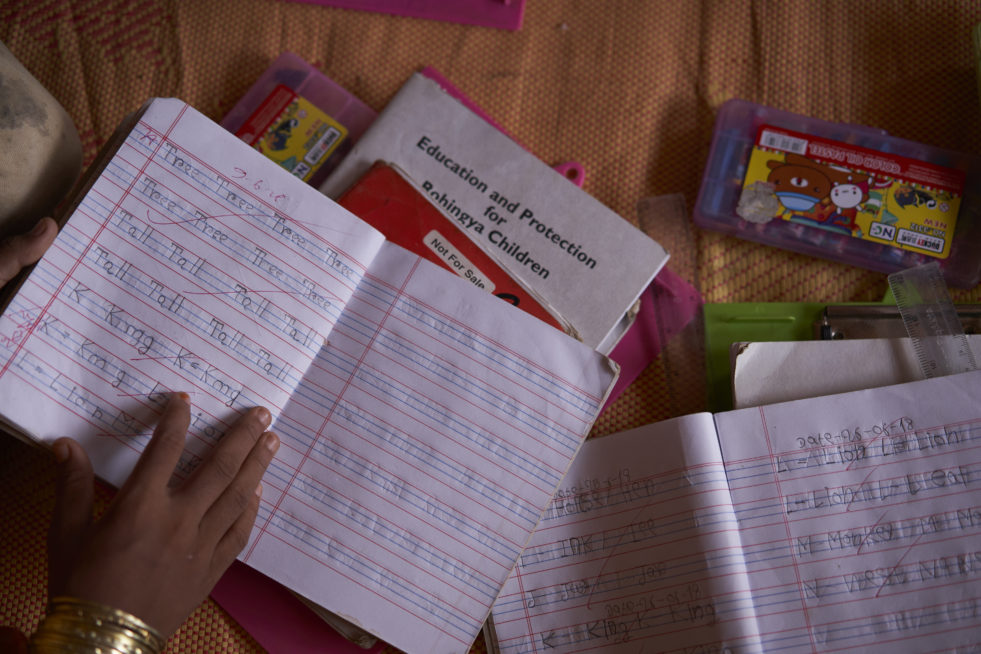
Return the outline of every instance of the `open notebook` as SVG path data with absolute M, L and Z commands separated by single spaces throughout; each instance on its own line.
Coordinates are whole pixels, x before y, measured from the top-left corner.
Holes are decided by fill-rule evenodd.
M 981 644 L 981 388 L 981 371 L 953 376 L 716 414 L 695 414 L 586 442 L 494 606 L 488 640 L 496 651 L 508 654 L 559 652 L 801 652 L 854 651 L 868 653 L 977 651 Z
M 117 486 L 136 462 L 169 390 L 186 390 L 192 395 L 192 423 L 178 475 L 189 474 L 243 408 L 268 406 L 283 444 L 266 476 L 259 518 L 242 560 L 312 601 L 410 653 L 467 651 L 519 554 L 585 437 L 617 375 L 606 358 L 568 336 L 403 249 L 177 99 L 157 99 L 124 125 L 94 167 L 55 243 L 18 290 L 0 320 L 0 415 L 36 442 L 68 434 L 83 442 L 100 476 Z

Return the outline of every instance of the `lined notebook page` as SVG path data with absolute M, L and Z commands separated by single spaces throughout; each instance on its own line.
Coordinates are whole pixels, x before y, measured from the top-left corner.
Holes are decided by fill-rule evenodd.
M 536 652 L 898 652 L 975 651 L 981 643 L 981 398 L 981 371 L 883 388 L 717 414 L 697 414 L 586 442 L 493 609 L 493 628 L 498 651 L 513 654 Z
M 981 402 L 981 373 L 969 373 L 908 384 L 719 414 L 717 421 L 764 648 L 768 652 L 854 651 L 892 653 L 901 652 L 976 651 L 981 644 Z
M 752 651 L 757 648 L 755 625 L 725 473 L 711 414 L 695 414 L 586 442 L 495 605 L 492 617 L 499 651 L 508 654 L 539 652 L 697 652 Z
M 190 392 L 195 409 L 182 471 L 190 470 L 242 409 L 262 404 L 278 415 L 303 375 L 384 239 L 379 233 L 303 184 L 294 183 L 282 170 L 231 137 L 181 101 L 155 99 L 116 152 L 0 320 L 0 393 L 3 415 L 35 438 L 48 441 L 62 435 L 76 435 L 97 462 L 99 475 L 118 486 L 136 460 L 170 389 Z
M 475 638 L 498 593 L 601 406 L 602 398 L 586 389 L 608 387 L 612 378 L 599 356 L 565 337 L 550 344 L 546 324 L 513 310 L 515 320 L 501 320 L 496 297 L 482 293 L 460 295 L 455 289 L 469 285 L 396 246 L 387 243 L 275 427 L 284 442 L 267 482 L 257 532 L 243 559 L 336 613 L 347 616 L 391 644 L 411 652 L 465 652 Z
M 155 100 L 106 167 L 0 321 L 0 408 L 5 418 L 42 442 L 68 434 L 83 442 L 100 476 L 119 485 L 143 448 L 169 391 L 186 390 L 192 394 L 192 423 L 178 475 L 193 469 L 241 410 L 258 404 L 270 408 L 283 444 L 266 476 L 260 517 L 243 560 L 408 652 L 467 651 L 497 594 L 597 414 L 616 376 L 605 357 L 452 274 L 384 241 L 380 234 L 179 101 Z

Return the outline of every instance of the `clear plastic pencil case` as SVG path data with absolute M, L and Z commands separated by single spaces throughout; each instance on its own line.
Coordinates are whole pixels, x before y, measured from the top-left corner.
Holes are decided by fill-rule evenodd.
M 802 253 L 889 273 L 937 260 L 949 285 L 970 289 L 981 281 L 981 158 L 897 138 L 875 128 L 819 120 L 740 100 L 729 100 L 718 112 L 708 161 L 693 214 L 696 225 L 730 235 Z

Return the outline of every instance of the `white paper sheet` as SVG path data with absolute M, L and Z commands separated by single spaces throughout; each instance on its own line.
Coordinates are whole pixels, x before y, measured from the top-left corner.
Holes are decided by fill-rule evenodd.
M 733 408 L 748 407 L 877 387 L 924 379 L 910 338 L 863 339 L 780 342 L 758 342 L 741 344 L 733 364 Z M 968 343 L 976 359 L 981 358 L 981 335 L 967 335 Z
M 756 647 L 754 615 L 740 555 L 740 544 L 711 413 L 671 420 L 586 442 L 495 605 L 492 617 L 498 651 L 508 654 L 539 652 L 748 651 Z
M 343 317 L 275 428 L 284 438 L 284 453 L 277 458 L 270 493 L 264 493 L 259 533 L 243 560 L 399 647 L 416 652 L 465 651 L 477 634 L 499 590 L 581 442 L 602 399 L 573 390 L 602 384 L 601 370 L 590 364 L 587 350 L 560 352 L 531 337 L 531 326 L 549 327 L 523 314 L 513 323 L 502 323 L 477 305 L 498 308 L 489 294 L 461 296 L 452 290 L 465 283 L 398 247 L 388 244 Z M 280 560 L 298 546 L 304 554 L 284 568 Z M 274 493 L 289 483 L 285 496 Z
M 829 651 L 896 652 L 971 651 L 981 644 L 981 408 L 981 371 L 905 384 L 718 414 L 716 419 L 740 532 L 764 650 L 786 652 Z
M 608 360 L 573 339 L 410 253 L 385 242 L 377 232 L 177 100 L 154 101 L 0 320 L 0 413 L 41 442 L 67 434 L 79 439 L 92 456 L 97 474 L 118 486 L 135 463 L 169 390 L 191 391 L 194 410 L 181 475 L 197 464 L 240 410 L 258 404 L 270 407 L 283 444 L 267 475 L 259 521 L 243 559 L 292 588 L 409 652 L 467 652 L 501 586 L 602 405 L 616 375 Z

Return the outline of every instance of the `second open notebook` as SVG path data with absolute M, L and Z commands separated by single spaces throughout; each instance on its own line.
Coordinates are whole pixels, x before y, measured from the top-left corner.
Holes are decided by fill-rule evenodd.
M 84 444 L 100 476 L 117 486 L 133 467 L 169 391 L 190 391 L 194 408 L 187 446 L 177 475 L 188 475 L 240 411 L 258 404 L 269 408 L 283 445 L 263 481 L 264 490 L 258 522 L 241 559 L 313 601 L 409 652 L 466 652 L 598 412 L 616 376 L 607 359 L 564 334 L 404 250 L 177 99 L 152 101 L 127 124 L 99 162 L 52 248 L 19 289 L 0 320 L 0 414 L 36 442 L 70 434 Z
M 981 630 L 981 426 L 981 371 L 952 376 L 715 414 L 695 414 L 586 442 L 493 609 L 491 639 L 502 654 L 561 652 L 806 652 L 855 651 L 884 654 L 976 650 Z

